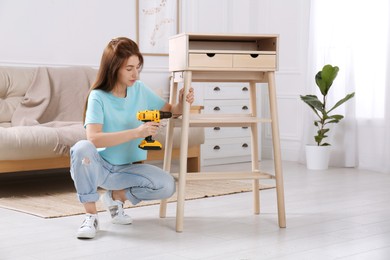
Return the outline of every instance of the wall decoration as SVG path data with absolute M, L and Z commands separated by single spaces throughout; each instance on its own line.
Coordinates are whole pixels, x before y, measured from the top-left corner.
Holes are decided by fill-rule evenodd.
M 168 43 L 169 37 L 178 33 L 179 31 L 179 18 L 180 20 L 179 12 L 180 8 L 179 4 L 179 0 L 137 0 L 137 41 L 137 42 L 143 55 L 168 55 Z

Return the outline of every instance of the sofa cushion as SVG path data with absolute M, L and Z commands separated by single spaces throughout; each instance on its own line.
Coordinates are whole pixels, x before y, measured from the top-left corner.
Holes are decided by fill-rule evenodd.
M 22 101 L 17 107 L 12 116 L 12 126 L 31 125 L 36 125 L 54 121 L 77 121 L 81 122 L 83 113 L 84 106 L 90 87 L 96 76 L 97 70 L 89 67 L 76 67 L 53 68 L 39 67 L 35 76 Z
M 53 152 L 58 141 L 55 128 L 38 126 L 20 126 L 18 127 L 0 127 L 0 141 L 1 145 L 0 152 L 0 156 L 1 160 L 19 160 L 32 159 L 49 158 L 62 156 Z
M 5 122 L 10 122 L 13 114 L 17 106 L 22 100 L 35 75 L 37 68 L 6 67 L 2 67 L 0 70 L 0 123 Z

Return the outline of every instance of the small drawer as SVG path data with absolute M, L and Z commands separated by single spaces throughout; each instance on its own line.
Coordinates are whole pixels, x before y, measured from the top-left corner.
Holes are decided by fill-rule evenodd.
M 250 54 L 236 54 L 238 55 L 233 55 L 233 67 L 236 68 L 276 68 L 276 55 L 270 55 Z
M 247 114 L 251 113 L 249 102 L 248 100 L 205 100 L 204 105 L 204 109 L 202 112 L 205 114 L 220 114 L 218 115 L 225 114 Z
M 228 84 L 230 83 L 213 83 L 205 87 L 205 99 L 248 99 L 249 97 L 249 88 L 248 84 L 238 83 Z
M 189 67 L 201 67 L 222 68 L 232 68 L 233 61 L 232 56 L 231 54 L 226 54 L 204 53 L 192 53 L 194 54 L 189 54 Z
M 250 138 L 232 138 L 228 142 L 212 140 L 206 140 L 203 146 L 202 150 L 202 154 L 204 154 L 205 158 L 211 159 L 212 158 L 221 158 L 238 156 L 251 155 L 251 147 Z
M 207 139 L 214 138 L 212 139 L 221 138 L 235 138 L 239 136 L 240 137 L 250 137 L 251 133 L 251 129 L 248 127 L 220 127 L 216 126 L 214 127 L 208 127 L 204 129 L 205 131 L 205 138 Z

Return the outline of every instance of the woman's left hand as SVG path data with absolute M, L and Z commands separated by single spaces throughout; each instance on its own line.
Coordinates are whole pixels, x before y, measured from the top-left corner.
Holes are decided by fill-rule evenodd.
M 190 103 L 191 105 L 194 101 L 194 90 L 191 86 L 189 90 L 189 91 L 186 97 L 186 102 Z M 182 88 L 179 93 L 179 103 L 182 103 L 183 101 L 184 92 L 184 88 Z

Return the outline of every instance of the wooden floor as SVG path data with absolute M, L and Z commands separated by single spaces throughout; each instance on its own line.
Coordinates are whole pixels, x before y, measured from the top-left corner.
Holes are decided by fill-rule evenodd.
M 232 260 L 259 259 L 371 259 L 390 259 L 390 173 L 384 174 L 361 170 L 344 168 L 340 169 L 333 168 L 326 171 L 307 171 L 305 166 L 297 163 L 283 162 L 287 219 L 287 229 L 279 229 L 277 222 L 275 190 L 261 191 L 261 215 L 252 215 L 252 193 L 246 193 L 189 201 L 185 205 L 184 233 L 175 233 L 175 204 L 168 204 L 168 219 L 158 219 L 158 206 L 150 206 L 127 210 L 134 220 L 131 226 L 120 226 L 111 224 L 106 212 L 99 214 L 101 230 L 94 240 L 78 240 L 75 236 L 76 231 L 82 220 L 83 216 L 76 216 L 53 219 L 44 219 L 21 213 L 0 208 L 0 260 L 13 259 L 51 259 L 159 259 L 167 260 L 184 259 Z M 234 164 L 208 168 L 207 170 L 242 169 L 250 164 Z M 272 169 L 272 164 L 267 161 L 262 164 L 263 169 Z

